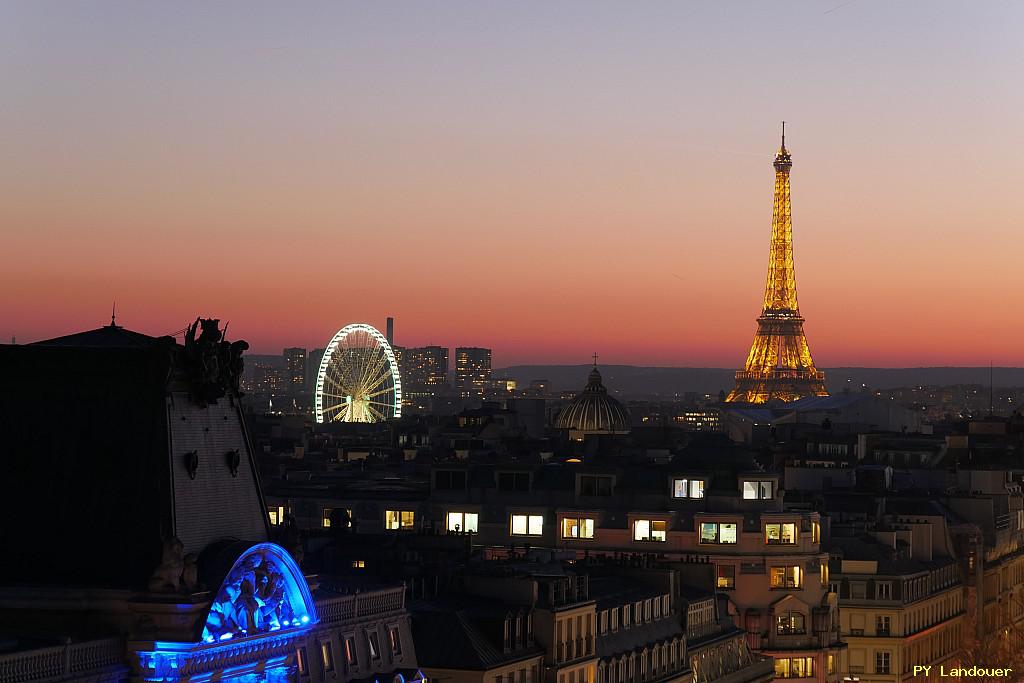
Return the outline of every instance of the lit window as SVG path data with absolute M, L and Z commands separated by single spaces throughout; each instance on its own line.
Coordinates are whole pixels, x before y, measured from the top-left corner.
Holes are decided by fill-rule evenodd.
M 800 567 L 795 565 L 794 566 L 770 567 L 770 584 L 772 588 L 799 588 L 801 584 L 800 579 Z
M 820 523 L 816 522 L 812 522 L 812 543 L 820 543 Z
M 797 635 L 806 633 L 804 615 L 798 612 L 789 611 L 782 614 L 776 617 L 777 633 L 781 635 Z
M 306 652 L 306 647 L 299 647 L 296 652 L 296 661 L 299 675 L 304 675 L 307 673 Z
M 667 528 L 668 522 L 663 520 L 636 520 L 634 523 L 634 532 L 633 539 L 639 541 L 652 541 L 663 542 L 667 540 Z
M 774 663 L 775 665 L 775 678 L 809 678 L 814 677 L 814 659 L 811 657 L 794 657 L 790 658 L 776 658 Z M 831 661 L 832 655 L 829 655 Z
M 377 660 L 380 656 L 380 649 L 377 631 L 367 631 L 366 634 L 370 657 Z
M 285 510 L 283 506 L 277 506 L 275 507 L 269 508 L 268 512 L 271 525 L 279 525 L 283 524 L 285 514 Z
M 448 531 L 459 532 L 471 532 L 476 533 L 478 530 L 478 513 L 448 512 L 447 517 L 446 527 Z
M 773 486 L 774 482 L 769 479 L 764 481 L 743 481 L 743 499 L 773 499 Z
M 700 544 L 735 544 L 737 541 L 737 523 L 713 523 L 703 522 L 700 526 Z
M 765 524 L 765 542 L 768 544 L 795 544 L 797 541 L 797 531 L 795 523 L 787 523 L 781 524 L 775 523 Z
M 415 513 L 412 511 L 405 511 L 387 510 L 385 513 L 385 528 L 388 530 L 413 529 L 415 525 Z
M 736 569 L 735 565 L 727 564 L 721 564 L 717 566 L 717 587 L 723 589 L 731 589 L 735 587 L 735 579 Z
M 354 638 L 353 636 L 344 636 L 344 650 L 346 661 L 350 666 L 358 666 Z
M 594 524 L 595 520 L 592 518 L 563 518 L 562 523 L 562 538 L 567 539 L 579 538 L 586 539 L 594 539 Z
M 330 519 L 333 509 L 331 508 L 324 508 L 322 516 L 322 528 L 330 528 L 331 524 L 331 519 Z
M 365 568 L 365 560 L 351 560 L 351 567 L 357 569 L 361 569 Z
M 326 673 L 334 670 L 333 655 L 331 649 L 331 643 L 327 641 L 321 643 L 321 653 L 323 668 Z
M 673 492 L 672 494 L 674 498 L 704 498 L 705 481 L 700 479 L 677 478 L 673 480 Z
M 511 534 L 521 536 L 538 536 L 543 534 L 543 515 L 512 514 L 511 519 Z

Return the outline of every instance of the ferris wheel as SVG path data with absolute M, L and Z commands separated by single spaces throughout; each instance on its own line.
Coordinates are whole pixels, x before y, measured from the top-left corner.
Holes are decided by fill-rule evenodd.
M 371 423 L 401 416 L 401 383 L 397 361 L 391 347 L 384 336 L 371 325 L 359 323 L 346 326 L 336 333 L 325 350 L 318 372 L 315 397 L 315 418 L 317 423 L 332 422 L 358 422 Z

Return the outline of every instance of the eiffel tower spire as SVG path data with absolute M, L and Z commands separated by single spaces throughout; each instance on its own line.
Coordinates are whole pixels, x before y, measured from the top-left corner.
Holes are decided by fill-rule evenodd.
M 800 315 L 797 294 L 793 249 L 790 174 L 792 167 L 792 158 L 785 145 L 785 125 L 783 121 L 781 146 L 774 159 L 775 183 L 769 263 L 762 312 L 758 320 L 758 328 L 744 367 L 736 373 L 736 383 L 726 402 L 764 403 L 770 400 L 792 401 L 805 396 L 828 396 L 824 381 L 824 373 L 815 369 L 803 329 L 804 320 Z

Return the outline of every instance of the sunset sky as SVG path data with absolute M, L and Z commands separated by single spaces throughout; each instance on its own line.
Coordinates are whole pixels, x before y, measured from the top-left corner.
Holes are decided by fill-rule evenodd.
M 1024 4 L 1017 2 L 577 2 L 81 3 L 8 0 L 0 8 L 0 337 L 26 342 L 104 325 L 115 298 L 121 325 L 157 336 L 178 330 L 197 315 L 219 317 L 257 353 L 279 353 L 283 346 L 323 346 L 343 324 L 396 318 L 397 343 L 491 346 L 495 364 L 585 362 L 597 350 L 604 364 L 738 367 L 746 357 L 762 298 L 770 232 L 774 155 L 783 118 L 794 163 L 792 182 L 797 281 L 811 349 L 818 366 L 1024 365 Z

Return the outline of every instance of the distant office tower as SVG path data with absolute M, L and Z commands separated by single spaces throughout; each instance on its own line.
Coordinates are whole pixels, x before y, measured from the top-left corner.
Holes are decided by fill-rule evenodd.
M 472 347 L 457 347 L 456 352 L 456 383 L 461 397 L 479 396 L 483 395 L 491 380 L 491 350 L 486 348 Z
M 318 348 L 309 352 L 307 358 L 305 379 L 306 377 L 305 387 L 307 391 L 315 391 L 317 379 L 321 362 L 325 352 L 325 348 Z
M 386 317 L 386 339 L 390 347 L 394 345 L 394 317 Z
M 303 391 L 306 387 L 307 365 L 307 353 L 305 348 L 297 347 L 283 349 L 283 354 L 285 358 L 288 386 L 291 391 Z
M 448 351 L 447 347 L 433 346 L 404 349 L 400 366 L 409 396 L 422 395 L 420 396 L 434 395 L 446 383 L 449 364 Z

